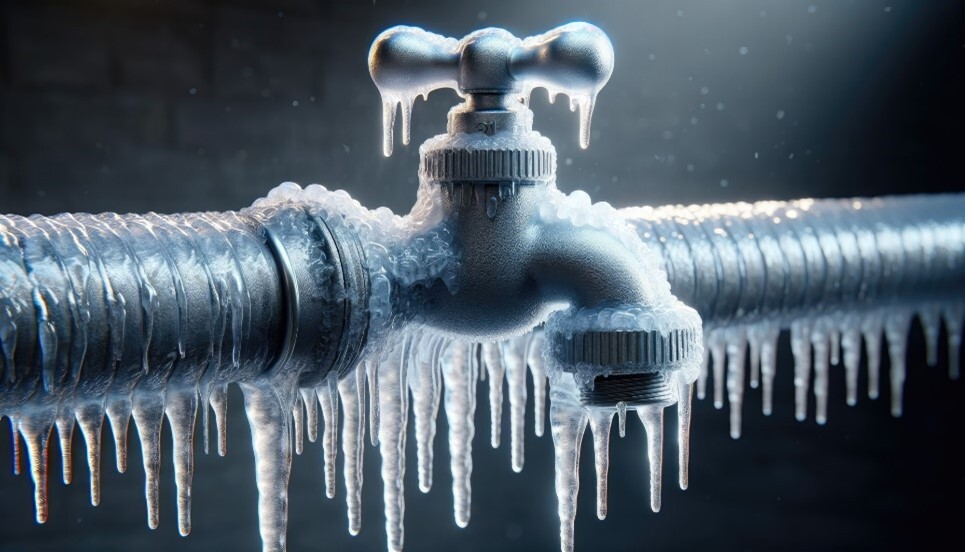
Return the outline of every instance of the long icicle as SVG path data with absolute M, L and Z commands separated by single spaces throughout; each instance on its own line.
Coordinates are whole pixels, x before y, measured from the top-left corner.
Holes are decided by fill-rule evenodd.
M 165 411 L 171 428 L 174 471 L 177 495 L 178 528 L 180 536 L 187 536 L 191 530 L 191 493 L 194 470 L 194 432 L 198 407 L 198 394 L 196 388 L 168 391 Z
M 343 474 L 345 484 L 348 522 L 348 530 L 351 535 L 357 535 L 361 528 L 361 495 L 363 479 L 364 436 L 365 420 L 365 385 L 366 373 L 363 365 L 358 365 L 351 373 L 338 382 L 338 391 L 343 410 L 342 443 L 344 463 Z
M 744 330 L 739 328 L 727 332 L 726 344 L 727 365 L 726 388 L 727 386 L 730 418 L 730 437 L 737 440 L 741 436 L 742 416 L 742 408 L 744 389 L 745 367 L 745 352 L 747 347 L 746 336 Z
M 225 456 L 227 451 L 227 432 L 226 428 L 227 418 L 227 384 L 213 386 L 209 399 L 209 403 L 215 415 L 215 421 L 218 446 L 217 450 L 219 456 Z
M 64 484 L 71 484 L 73 472 L 72 461 L 72 441 L 75 425 L 75 421 L 74 414 L 71 408 L 62 404 L 58 407 L 58 412 L 55 424 L 57 430 L 60 447 L 62 463 L 62 478 Z
M 316 405 L 317 397 L 315 389 L 311 388 L 301 388 L 300 393 L 305 408 L 306 428 L 306 432 L 309 442 L 313 443 L 316 442 L 318 434 L 318 406 Z
M 101 473 L 101 439 L 104 411 L 99 403 L 88 403 L 76 409 L 76 417 L 86 444 L 88 465 L 90 477 L 90 501 L 93 506 L 100 505 L 101 487 L 100 481 Z
M 322 385 L 317 388 L 314 393 L 317 397 L 322 412 L 323 430 L 322 442 L 323 446 L 325 483 L 327 498 L 334 498 L 336 491 L 336 464 L 338 440 L 338 392 L 337 388 L 338 382 L 338 375 L 331 372 Z
M 561 552 L 572 552 L 574 548 L 574 528 L 577 506 L 577 497 L 579 489 L 579 465 L 581 445 L 588 419 L 586 411 L 579 405 L 575 388 L 569 389 L 560 384 L 558 389 L 554 389 L 550 409 L 550 421 L 555 453 L 555 486 L 558 502 L 558 511 L 560 522 L 560 532 Z M 571 380 L 568 387 L 574 387 Z
M 483 343 L 482 348 L 482 354 L 486 372 L 488 376 L 491 435 L 491 448 L 498 448 L 501 440 L 501 424 L 503 405 L 503 383 L 505 372 L 499 343 Z
M 115 456 L 116 468 L 119 473 L 125 473 L 128 465 L 128 432 L 129 424 L 132 412 L 132 403 L 129 398 L 125 397 L 108 403 L 106 411 L 110 424 L 115 445 Z
M 137 393 L 133 405 L 133 416 L 141 444 L 143 465 L 145 473 L 145 493 L 147 509 L 148 525 L 150 529 L 157 529 L 159 522 L 159 482 L 160 456 L 159 441 L 164 412 L 164 396 L 159 393 Z
M 48 518 L 49 505 L 48 500 L 48 485 L 49 443 L 51 438 L 55 412 L 51 408 L 38 411 L 24 416 L 20 420 L 20 431 L 27 446 L 28 457 L 30 461 L 30 470 L 34 485 L 35 517 L 37 523 L 45 523 Z
M 610 432 L 615 411 L 608 408 L 593 408 L 589 413 L 589 423 L 593 439 L 597 497 L 597 518 L 604 521 L 607 514 L 607 495 L 609 460 Z
M 521 336 L 508 341 L 501 344 L 509 392 L 511 428 L 511 463 L 513 472 L 520 473 L 524 465 L 524 449 L 525 417 L 527 397 L 526 380 L 526 360 L 525 355 L 528 343 L 528 336 Z
M 657 405 L 638 407 L 637 412 L 640 419 L 644 426 L 647 436 L 647 448 L 650 473 L 650 504 L 653 512 L 659 512 L 661 508 L 663 458 L 663 438 L 664 416 L 663 406 Z
M 527 357 L 527 363 L 530 369 L 534 390 L 534 434 L 539 437 L 543 436 L 545 428 L 546 408 L 546 388 L 547 382 L 543 354 L 544 336 L 542 331 L 534 334 L 528 348 Z
M 450 464 L 453 481 L 454 516 L 456 524 L 462 528 L 467 526 L 470 518 L 472 458 L 472 439 L 475 431 L 474 424 L 477 367 L 473 358 L 476 347 L 459 342 L 453 342 L 446 350 L 442 359 L 442 371 L 445 390 L 444 405 L 449 427 L 448 437 L 450 454 Z
M 680 489 L 685 490 L 689 487 L 690 443 L 690 436 L 692 413 L 693 384 L 688 382 L 682 374 L 678 380 L 678 401 L 677 405 L 678 411 L 677 415 L 678 419 L 678 481 Z
M 256 480 L 259 496 L 259 526 L 264 552 L 283 552 L 286 547 L 288 488 L 292 458 L 291 441 L 291 403 L 295 395 L 294 382 L 283 381 L 277 380 L 260 381 L 240 384 L 245 398 L 245 408 L 250 427 L 255 460 Z
M 436 420 L 439 404 L 440 378 L 438 366 L 439 359 L 436 353 L 438 339 L 423 338 L 416 352 L 416 362 L 410 368 L 409 383 L 412 399 L 416 430 L 419 489 L 425 494 L 431 489 L 433 473 L 432 469 L 433 455 L 433 445 L 436 432 Z
M 404 491 L 406 429 L 407 424 L 408 398 L 406 375 L 411 337 L 406 336 L 390 347 L 378 364 L 380 425 L 379 448 L 382 459 L 381 473 L 383 482 L 383 492 L 387 549 L 392 552 L 401 552 L 404 541 L 404 514 L 405 510 Z

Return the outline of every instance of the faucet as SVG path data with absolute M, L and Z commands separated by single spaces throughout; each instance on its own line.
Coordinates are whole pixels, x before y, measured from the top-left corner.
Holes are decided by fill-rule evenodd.
M 449 110 L 448 132 L 427 140 L 420 148 L 420 176 L 423 194 L 434 196 L 440 224 L 451 233 L 451 247 L 459 262 L 458 270 L 448 278 L 419 283 L 419 290 L 407 290 L 406 316 L 432 330 L 464 340 L 497 341 L 514 337 L 541 325 L 552 313 L 568 307 L 554 327 L 555 362 L 573 368 L 584 363 L 634 374 L 642 366 L 644 350 L 635 346 L 650 339 L 681 340 L 665 345 L 681 358 L 699 356 L 700 319 L 695 312 L 672 297 L 666 275 L 661 272 L 656 258 L 630 229 L 608 220 L 606 205 L 593 207 L 584 193 L 568 198 L 555 189 L 556 152 L 550 141 L 533 130 L 533 113 L 527 106 L 529 93 L 537 86 L 568 94 L 580 112 L 580 144 L 589 146 L 590 121 L 597 94 L 609 79 L 613 69 L 613 48 L 605 34 L 591 24 L 573 23 L 522 41 L 501 29 L 483 29 L 456 41 L 412 27 L 396 27 L 383 32 L 373 43 L 369 57 L 370 73 L 382 96 L 386 155 L 392 154 L 395 111 L 401 103 L 403 142 L 407 144 L 413 97 L 441 88 L 453 88 L 465 101 Z M 650 327 L 634 329 L 633 316 L 642 319 L 656 309 L 679 310 L 657 334 Z M 609 326 L 593 319 L 602 310 L 624 313 L 627 327 Z M 584 400 L 593 400 L 593 374 L 585 383 Z
M 534 127 L 528 100 L 534 87 L 568 95 L 579 116 L 579 145 L 588 147 L 595 99 L 613 72 L 614 49 L 600 28 L 576 22 L 538 36 L 520 39 L 501 29 L 484 29 L 457 40 L 410 27 L 393 27 L 376 38 L 369 55 L 370 73 L 382 96 L 385 155 L 392 154 L 396 114 L 401 111 L 403 144 L 407 144 L 414 100 L 440 88 L 453 88 L 463 101 L 449 111 L 447 132 L 421 144 L 418 200 L 408 216 L 366 209 L 345 192 L 285 182 L 246 210 L 218 213 L 115 215 L 0 216 L 0 411 L 11 423 L 16 471 L 23 439 L 35 488 L 35 519 L 47 520 L 48 453 L 55 428 L 64 460 L 63 481 L 71 481 L 70 449 L 75 423 L 87 442 L 91 503 L 100 502 L 100 434 L 106 416 L 115 438 L 117 470 L 127 470 L 127 428 L 132 417 L 142 446 L 148 525 L 157 528 L 161 425 L 165 416 L 172 426 L 179 533 L 189 534 L 194 437 L 199 408 L 208 449 L 208 406 L 214 411 L 218 453 L 225 454 L 226 388 L 239 383 L 252 432 L 263 548 L 272 551 L 286 548 L 287 487 L 292 457 L 322 434 L 327 496 L 335 494 L 339 430 L 350 533 L 361 530 L 361 470 L 365 430 L 381 452 L 388 549 L 403 549 L 405 445 L 409 413 L 415 417 L 420 490 L 432 486 L 432 445 L 439 406 L 447 413 L 456 525 L 469 523 L 476 386 L 482 373 L 489 377 L 493 445 L 498 444 L 504 378 L 509 389 L 513 470 L 522 470 L 527 371 L 533 375 L 537 434 L 543 433 L 547 378 L 562 550 L 572 550 L 580 447 L 587 426 L 593 435 L 598 517 L 605 517 L 609 436 L 615 416 L 622 434 L 628 412 L 637 414 L 647 432 L 652 510 L 661 509 L 664 408 L 677 405 L 679 487 L 687 488 L 692 393 L 702 398 L 713 375 L 715 406 L 731 403 L 731 435 L 739 437 L 746 359 L 751 365 L 751 385 L 763 384 L 768 413 L 777 332 L 791 328 L 799 419 L 804 419 L 813 371 L 818 422 L 825 420 L 829 367 L 843 350 L 850 404 L 854 402 L 862 336 L 866 343 L 872 396 L 877 396 L 881 334 L 888 340 L 893 414 L 901 414 L 905 339 L 912 316 L 919 316 L 933 352 L 941 319 L 945 320 L 953 376 L 957 375 L 962 323 L 961 285 L 965 280 L 963 195 L 616 209 L 579 191 L 564 196 L 555 186 L 556 150 Z

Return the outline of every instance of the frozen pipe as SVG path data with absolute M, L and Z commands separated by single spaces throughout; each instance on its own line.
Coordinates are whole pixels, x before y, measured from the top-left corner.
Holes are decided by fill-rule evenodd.
M 660 253 L 674 294 L 698 311 L 707 326 L 752 322 L 759 318 L 794 317 L 806 312 L 860 306 L 878 307 L 897 302 L 908 303 L 943 297 L 958 297 L 965 288 L 965 218 L 965 194 L 899 197 L 745 203 L 625 209 L 621 211 L 647 245 Z
M 723 408 L 725 394 L 730 407 L 732 437 L 739 437 L 747 361 L 750 387 L 763 386 L 763 413 L 771 414 L 778 334 L 789 328 L 794 356 L 795 417 L 805 421 L 813 388 L 815 421 L 826 423 L 831 365 L 844 364 L 847 404 L 856 405 L 859 363 L 864 345 L 868 375 L 868 397 L 874 399 L 880 395 L 882 344 L 890 361 L 887 377 L 892 414 L 900 417 L 906 370 L 907 339 L 912 318 L 917 315 L 924 333 L 929 365 L 936 365 L 941 324 L 947 333 L 949 376 L 958 378 L 965 303 L 962 299 L 965 288 L 965 195 L 953 195 L 813 200 L 623 209 L 622 214 L 651 249 L 658 252 L 674 293 L 701 313 L 708 353 L 698 384 L 698 398 L 704 398 L 708 379 L 713 375 L 715 407 Z
M 214 408 L 219 431 L 219 452 L 224 453 L 223 429 L 226 385 L 241 382 L 254 435 L 259 486 L 280 478 L 287 480 L 287 464 L 279 453 L 278 435 L 287 434 L 292 410 L 290 388 L 320 386 L 329 373 L 345 374 L 354 366 L 367 339 L 369 277 L 357 236 L 337 216 L 328 217 L 310 204 L 283 203 L 235 212 L 170 215 L 64 214 L 48 217 L 0 216 L 0 414 L 6 415 L 26 441 L 36 490 L 36 518 L 41 523 L 47 518 L 47 444 L 56 425 L 66 459 L 75 418 L 88 442 L 92 503 L 99 503 L 100 433 L 106 413 L 117 441 L 117 469 L 126 470 L 126 433 L 131 413 L 143 444 L 149 526 L 157 527 L 158 438 L 164 414 L 172 425 L 181 534 L 189 532 L 193 431 L 199 400 L 207 427 L 207 403 Z M 269 516 L 275 525 L 261 528 L 267 549 L 284 548 L 283 516 Z M 260 509 L 274 511 L 284 507 L 263 496 Z M 69 480 L 69 463 L 65 462 L 64 480 Z

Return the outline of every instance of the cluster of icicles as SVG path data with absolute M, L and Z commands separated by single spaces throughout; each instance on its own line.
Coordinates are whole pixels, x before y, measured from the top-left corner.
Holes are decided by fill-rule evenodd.
M 477 382 L 488 378 L 492 447 L 500 446 L 505 379 L 507 384 L 511 422 L 510 448 L 513 471 L 521 472 L 524 462 L 524 434 L 527 400 L 527 373 L 533 380 L 535 434 L 544 435 L 547 372 L 544 363 L 541 331 L 499 343 L 469 344 L 424 331 L 408 330 L 389 338 L 380 355 L 373 355 L 341 380 L 333 376 L 317 388 L 296 389 L 292 382 L 276 378 L 257 384 L 242 384 L 256 458 L 261 533 L 266 550 L 284 550 L 287 512 L 287 487 L 292 453 L 301 454 L 306 434 L 313 443 L 322 434 L 326 496 L 335 497 L 339 423 L 349 532 L 354 535 L 361 530 L 362 466 L 366 427 L 372 444 L 380 448 L 388 550 L 403 549 L 405 443 L 410 409 L 414 416 L 419 490 L 429 492 L 433 481 L 433 451 L 439 407 L 446 409 L 455 523 L 464 528 L 470 520 L 472 457 Z M 47 465 L 53 427 L 59 438 L 65 484 L 72 480 L 71 443 L 76 418 L 87 445 L 91 501 L 96 506 L 100 501 L 101 433 L 105 412 L 114 436 L 118 471 L 127 470 L 127 428 L 132 414 L 143 451 L 149 527 L 158 526 L 158 475 L 160 468 L 160 429 L 166 415 L 172 429 L 179 532 L 189 533 L 194 432 L 199 403 L 197 390 L 168 390 L 167 394 L 145 395 L 88 405 L 76 411 L 62 407 L 54 413 L 38 411 L 11 419 L 15 473 L 21 473 L 19 434 L 26 443 L 35 489 L 37 522 L 47 520 Z M 882 333 L 891 359 L 892 413 L 901 414 L 901 389 L 905 375 L 905 348 L 911 317 L 917 312 L 926 336 L 928 364 L 935 364 L 940 323 L 943 318 L 948 335 L 950 375 L 957 378 L 964 304 L 883 310 L 859 315 L 828 315 L 791 323 L 797 418 L 805 419 L 812 366 L 818 423 L 825 422 L 829 367 L 843 358 L 848 404 L 857 401 L 857 369 L 864 337 L 869 375 L 868 396 L 877 397 Z M 627 407 L 622 403 L 613 408 L 582 408 L 571 378 L 550 376 L 551 390 L 550 426 L 556 453 L 555 469 L 563 551 L 572 550 L 581 443 L 587 426 L 591 428 L 597 481 L 597 516 L 605 518 L 609 441 L 614 416 L 621 436 L 625 434 Z M 763 385 L 764 414 L 771 413 L 778 322 L 708 330 L 706 356 L 713 360 L 714 402 L 719 409 L 723 404 L 725 382 L 731 410 L 731 436 L 739 437 L 746 362 L 750 365 L 750 386 Z M 652 510 L 660 510 L 663 445 L 663 407 L 636 409 L 647 435 Z M 687 489 L 692 386 L 680 381 L 678 417 L 679 486 Z M 225 455 L 226 388 L 215 389 L 208 400 L 215 415 L 218 454 Z M 697 397 L 704 397 L 709 373 L 706 365 L 697 384 Z M 205 453 L 208 449 L 207 407 L 202 405 Z
M 332 499 L 336 490 L 336 460 L 340 430 L 349 532 L 354 535 L 361 530 L 362 467 L 366 427 L 372 444 L 379 446 L 382 462 L 387 547 L 394 552 L 403 548 L 405 449 L 409 412 L 414 413 L 419 490 L 427 493 L 433 484 L 433 448 L 440 405 L 447 415 L 455 523 L 464 528 L 470 521 L 472 457 L 477 382 L 488 379 L 493 447 L 500 446 L 505 380 L 508 393 L 511 428 L 510 443 L 512 470 L 521 472 L 524 462 L 524 435 L 527 400 L 527 373 L 533 381 L 535 434 L 544 435 L 547 394 L 542 331 L 498 343 L 474 344 L 456 341 L 428 332 L 407 330 L 390 337 L 380 354 L 371 356 L 344 378 L 330 377 L 320 387 L 298 389 L 284 376 L 242 385 L 255 453 L 261 535 L 266 550 L 284 550 L 287 512 L 287 487 L 292 455 L 302 453 L 305 436 L 313 443 L 321 435 L 324 454 L 325 494 Z M 198 390 L 168 390 L 167 394 L 143 395 L 86 406 L 76 411 L 61 407 L 54 415 L 38 410 L 12 417 L 14 472 L 21 473 L 20 437 L 25 442 L 35 489 L 36 520 L 42 524 L 47 518 L 48 457 L 54 427 L 59 438 L 65 484 L 72 481 L 71 444 L 76 419 L 87 446 L 91 502 L 96 506 L 100 500 L 101 436 L 105 414 L 115 439 L 117 471 L 126 472 L 128 461 L 127 430 L 132 415 L 140 439 L 145 473 L 148 526 L 158 527 L 158 488 L 161 457 L 160 430 L 166 416 L 172 429 L 179 532 L 189 534 L 195 424 L 199 408 Z M 571 378 L 553 378 L 553 402 L 549 419 L 556 452 L 556 478 L 563 550 L 572 550 L 580 448 L 586 425 L 591 426 L 596 457 L 598 517 L 605 517 L 609 437 L 612 419 L 618 415 L 620 436 L 624 435 L 627 409 L 622 403 L 614 408 L 581 408 Z M 663 429 L 662 406 L 638 410 L 648 436 L 653 510 L 659 510 Z M 215 415 L 217 452 L 226 454 L 226 387 L 212 392 L 209 403 Z M 686 488 L 690 401 L 681 401 L 681 487 Z M 205 451 L 209 452 L 207 405 L 201 405 Z
M 843 363 L 847 405 L 855 406 L 858 399 L 858 373 L 863 344 L 867 367 L 868 397 L 876 400 L 880 393 L 880 372 L 883 344 L 889 358 L 890 410 L 894 417 L 902 416 L 903 391 L 907 367 L 907 343 L 913 318 L 917 315 L 923 330 L 928 366 L 935 366 L 938 361 L 939 336 L 943 321 L 947 337 L 949 378 L 958 380 L 965 304 L 952 300 L 945 303 L 886 307 L 861 311 L 839 311 L 820 315 L 796 318 L 788 324 L 772 321 L 705 329 L 704 363 L 697 384 L 697 395 L 701 400 L 707 395 L 707 382 L 713 377 L 713 402 L 716 409 L 724 408 L 725 389 L 730 412 L 730 433 L 733 438 L 740 438 L 746 367 L 749 363 L 749 384 L 751 388 L 762 387 L 762 413 L 769 416 L 773 410 L 773 383 L 776 373 L 777 341 L 782 327 L 789 327 L 794 364 L 795 418 L 801 422 L 807 419 L 809 392 L 813 386 L 816 423 L 824 425 L 827 421 L 828 391 L 833 367 Z
M 560 93 L 568 96 L 570 111 L 579 112 L 579 138 L 582 149 L 589 147 L 592 115 L 598 93 L 609 80 L 613 64 L 613 51 L 609 41 L 596 26 L 574 21 L 543 34 L 521 39 L 502 29 L 490 28 L 476 31 L 459 40 L 428 32 L 418 27 L 397 26 L 384 31 L 373 43 L 369 56 L 370 73 L 381 95 L 383 110 L 383 154 L 390 157 L 394 148 L 393 130 L 398 112 L 402 115 L 402 143 L 407 146 L 410 141 L 412 112 L 415 100 L 421 96 L 426 99 L 433 90 L 451 88 L 462 94 L 459 81 L 461 70 L 460 57 L 467 46 L 478 40 L 503 40 L 512 52 L 505 60 L 491 60 L 492 64 L 505 63 L 518 82 L 521 89 L 518 93 L 524 104 L 528 105 L 533 89 L 545 87 L 551 104 Z M 574 40 L 588 41 L 602 35 L 594 50 L 601 74 L 596 77 L 570 78 L 563 84 L 550 66 L 555 55 L 564 55 L 553 51 L 554 46 L 565 49 L 565 45 L 555 46 L 568 35 L 583 35 Z

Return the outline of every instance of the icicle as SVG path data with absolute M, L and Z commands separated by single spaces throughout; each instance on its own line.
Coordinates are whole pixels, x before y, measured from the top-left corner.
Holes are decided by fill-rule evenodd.
M 440 376 L 438 368 L 438 350 L 441 340 L 429 339 L 420 343 L 416 363 L 410 367 L 409 382 L 412 398 L 416 430 L 419 487 L 421 492 L 426 493 L 431 489 L 432 481 L 433 444 L 436 432 L 436 421 L 440 399 Z
M 227 383 L 213 386 L 209 399 L 209 403 L 215 415 L 215 421 L 218 444 L 218 454 L 222 457 L 226 455 L 226 444 L 227 432 L 226 428 L 227 418 Z
M 879 394 L 879 377 L 880 371 L 882 320 L 878 314 L 872 313 L 867 315 L 862 321 L 861 327 L 866 347 L 867 359 L 868 381 L 868 397 L 873 400 L 878 398 Z
M 742 413 L 742 406 L 744 390 L 746 339 L 744 329 L 736 329 L 728 332 L 726 339 L 727 359 L 728 363 L 727 370 L 727 386 L 730 416 L 730 435 L 734 440 L 741 436 Z
M 317 440 L 318 432 L 318 408 L 316 404 L 317 397 L 314 388 L 302 388 L 300 391 L 302 401 L 305 408 L 307 437 L 309 441 L 313 443 Z
M 771 322 L 766 322 L 760 330 L 760 355 L 762 386 L 762 411 L 764 415 L 769 416 L 773 411 L 773 384 L 776 373 L 776 360 L 777 342 L 780 332 L 780 327 Z
M 88 403 L 76 409 L 76 417 L 86 444 L 87 456 L 90 478 L 90 501 L 93 506 L 99 506 L 101 490 L 100 482 L 101 470 L 101 439 L 104 411 L 101 403 Z
M 23 417 L 20 421 L 20 431 L 26 443 L 32 479 L 34 484 L 35 516 L 37 523 L 46 523 L 48 516 L 48 479 L 49 443 L 52 433 L 51 428 L 54 421 L 54 411 L 50 409 L 37 411 Z
M 411 96 L 405 96 L 400 99 L 400 104 L 402 124 L 402 141 L 403 145 L 409 145 L 411 134 L 411 115 L 414 102 L 416 95 Z
M 710 348 L 713 359 L 714 395 L 714 405 L 715 409 L 722 409 L 724 404 L 725 374 L 726 350 L 726 342 L 719 332 L 713 332 L 711 336 L 710 342 L 706 345 Z
M 625 402 L 621 401 L 616 404 L 616 408 L 618 420 L 618 430 L 620 438 L 624 438 L 626 434 L 626 418 L 627 406 Z
M 891 414 L 895 417 L 902 416 L 903 400 L 903 391 L 906 374 L 906 357 L 907 341 L 910 323 L 910 316 L 906 313 L 892 313 L 885 319 L 885 333 L 888 344 L 888 349 L 890 364 Z
M 383 152 L 385 157 L 389 157 L 393 154 L 394 131 L 394 127 L 397 109 L 397 102 L 395 98 L 383 96 Z
M 507 382 L 509 389 L 511 424 L 511 464 L 514 472 L 518 473 L 522 471 L 524 464 L 524 444 L 525 416 L 527 396 L 526 381 L 526 362 L 525 355 L 527 347 L 528 337 L 522 336 L 503 343 L 502 350 Z
M 604 521 L 607 514 L 607 486 L 609 459 L 609 440 L 614 411 L 607 408 L 595 408 L 590 410 L 589 421 L 593 439 L 596 477 L 597 501 L 597 518 Z
M 807 404 L 810 381 L 811 363 L 811 341 L 810 336 L 811 330 L 809 321 L 795 321 L 791 326 L 791 345 L 794 358 L 795 416 L 798 421 L 804 421 L 807 416 Z
M 938 347 L 941 319 L 941 313 L 937 307 L 929 306 L 925 306 L 918 310 L 918 316 L 922 326 L 926 347 L 926 360 L 928 365 L 933 367 L 937 365 L 938 359 Z
M 501 423 L 503 405 L 503 384 L 505 369 L 503 365 L 500 353 L 500 347 L 498 343 L 484 343 L 481 348 L 486 371 L 488 375 L 491 434 L 491 445 L 494 449 L 500 447 Z
M 348 375 L 338 382 L 338 392 L 343 408 L 342 445 L 344 461 L 343 474 L 345 484 L 349 533 L 354 536 L 359 533 L 361 526 L 361 494 L 363 479 L 362 469 L 364 448 L 365 404 L 364 399 L 365 373 L 363 365 L 359 365 Z
M 258 512 L 260 533 L 264 552 L 280 552 L 286 549 L 286 537 L 288 498 L 288 486 L 292 459 L 290 414 L 295 392 L 294 382 L 260 381 L 256 383 L 241 383 L 245 399 L 245 408 L 250 427 L 255 460 L 256 480 L 259 496 Z
M 575 100 L 579 108 L 580 128 L 580 145 L 582 149 L 587 149 L 590 143 L 591 129 L 591 121 L 596 99 L 596 93 L 592 92 Z
M 301 455 L 304 448 L 304 427 L 303 406 L 300 394 L 297 394 L 293 403 L 291 416 L 293 421 L 293 429 L 292 433 L 294 444 L 294 451 L 296 455 Z
M 156 529 L 159 522 L 158 504 L 159 500 L 159 483 L 160 455 L 159 442 L 164 410 L 164 399 L 162 394 L 147 394 L 139 393 L 135 395 L 133 406 L 133 417 L 138 432 L 141 445 L 143 465 L 145 473 L 145 491 L 147 507 L 148 525 L 150 529 Z M 85 425 L 81 423 L 82 430 Z
M 827 418 L 827 411 L 829 380 L 829 372 L 830 368 L 829 361 L 829 337 L 821 331 L 814 331 L 811 336 L 811 342 L 813 347 L 814 373 L 815 417 L 815 421 L 820 425 L 825 425 Z
M 408 404 L 408 395 L 406 378 L 408 354 L 412 339 L 407 337 L 389 348 L 378 364 L 379 392 L 378 397 L 381 416 L 379 431 L 379 450 L 382 458 L 381 473 L 382 477 L 387 548 L 390 552 L 401 552 L 404 540 L 404 520 L 405 504 L 404 495 L 405 451 Z
M 369 412 L 369 430 L 371 445 L 375 446 L 379 444 L 380 407 L 379 402 L 379 390 L 378 365 L 376 361 L 370 359 L 365 362 L 365 368 L 367 377 L 367 381 Z
M 187 536 L 191 530 L 191 490 L 194 468 L 194 430 L 196 421 L 198 405 L 198 394 L 196 388 L 169 391 L 166 400 L 165 411 L 171 428 L 174 471 L 177 494 L 178 527 L 180 536 Z
M 12 463 L 13 471 L 14 475 L 20 475 L 22 470 L 21 467 L 20 441 L 19 418 L 14 415 L 9 415 L 9 420 L 11 435 Z
M 577 497 L 579 489 L 579 466 L 581 445 L 588 419 L 587 413 L 579 404 L 576 390 L 569 376 L 563 376 L 563 381 L 553 383 L 553 396 L 550 408 L 550 422 L 555 454 L 555 486 L 558 502 L 558 513 L 560 521 L 561 552 L 572 552 L 574 548 L 574 526 L 577 508 Z
M 831 329 L 828 336 L 829 340 L 829 355 L 830 365 L 834 365 L 836 366 L 840 364 L 841 340 L 841 333 L 836 329 Z
M 202 441 L 204 454 L 208 455 L 210 451 L 210 422 L 209 409 L 211 393 L 211 382 L 204 382 L 199 385 L 199 404 L 202 417 Z
M 444 405 L 449 427 L 448 437 L 453 481 L 454 515 L 456 524 L 463 528 L 467 526 L 470 520 L 472 456 L 472 440 L 474 433 L 474 420 L 477 373 L 478 367 L 473 359 L 475 347 L 454 341 L 444 352 L 441 363 L 445 392 Z
M 959 304 L 946 307 L 943 312 L 943 318 L 945 323 L 948 346 L 949 370 L 949 378 L 956 380 L 959 378 L 960 364 L 960 352 L 962 344 L 962 322 L 965 317 L 965 305 Z
M 705 346 L 703 349 L 703 358 L 700 369 L 697 384 L 697 397 L 700 401 L 706 398 L 706 394 L 707 382 L 709 378 L 710 350 L 710 346 Z M 704 335 L 705 345 L 709 343 L 710 336 L 709 332 Z
M 861 350 L 861 339 L 860 330 L 856 327 L 853 322 L 846 325 L 842 336 L 843 362 L 844 360 L 846 383 L 846 401 L 849 406 L 853 406 L 857 403 L 858 385 L 858 374 Z
M 540 437 L 544 434 L 546 410 L 546 377 L 543 354 L 544 334 L 541 331 L 534 333 L 528 348 L 527 359 L 527 363 L 530 369 L 534 390 L 534 431 L 536 436 Z
M 322 411 L 323 429 L 322 443 L 323 447 L 326 494 L 327 498 L 334 498 L 336 490 L 336 473 L 338 410 L 338 376 L 331 372 L 323 384 L 315 390 Z
M 685 378 L 682 374 L 678 381 L 678 400 L 677 404 L 678 434 L 678 482 L 681 489 L 686 490 L 689 485 L 690 441 L 690 434 L 692 414 L 692 406 L 693 384 L 687 383 Z
M 74 413 L 69 406 L 59 405 L 58 412 L 55 422 L 59 439 L 62 463 L 62 477 L 64 484 L 70 484 L 72 480 L 72 438 L 75 425 Z
M 650 470 L 650 499 L 652 512 L 659 512 L 661 507 L 662 483 L 663 428 L 664 424 L 663 406 L 657 405 L 637 407 L 637 413 L 646 430 L 648 458 Z
M 125 473 L 127 469 L 128 459 L 128 430 L 129 422 L 132 410 L 132 404 L 130 398 L 124 398 L 111 401 L 107 406 L 106 411 L 111 427 L 115 445 L 115 453 L 116 467 L 119 473 Z
M 761 345 L 760 338 L 752 329 L 748 331 L 749 354 L 750 368 L 749 385 L 751 389 L 757 389 L 760 384 L 760 367 Z

